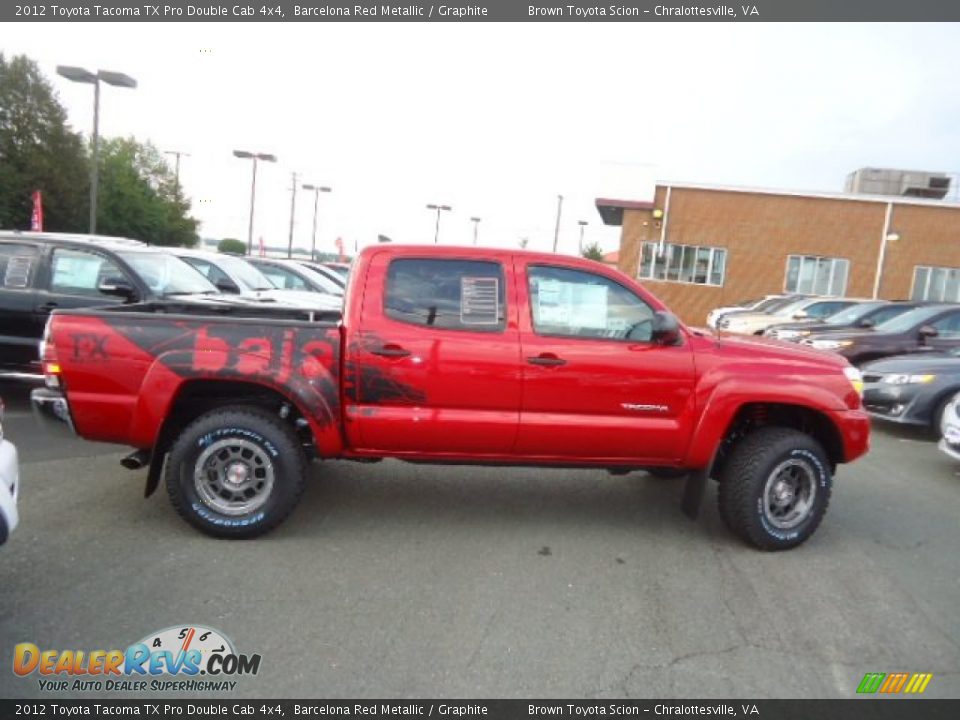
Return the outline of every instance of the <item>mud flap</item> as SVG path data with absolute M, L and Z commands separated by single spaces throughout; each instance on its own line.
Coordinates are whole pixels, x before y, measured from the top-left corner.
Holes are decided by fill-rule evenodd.
M 157 489 L 159 485 L 165 460 L 167 456 L 167 452 L 155 452 L 152 456 L 148 472 L 144 493 L 145 498 L 150 497 Z
M 685 484 L 681 507 L 683 512 L 692 520 L 696 520 L 699 514 L 705 492 L 708 470 L 702 469 L 690 473 Z

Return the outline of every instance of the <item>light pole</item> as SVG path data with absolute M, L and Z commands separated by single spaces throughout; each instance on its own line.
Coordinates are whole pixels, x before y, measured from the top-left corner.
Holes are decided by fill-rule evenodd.
M 164 151 L 164 154 L 175 156 L 175 182 L 178 193 L 180 189 L 179 177 L 180 171 L 180 162 L 181 156 L 190 157 L 190 154 L 182 151 Z
M 553 247 L 553 252 L 557 253 L 559 233 L 563 200 L 563 195 L 557 195 L 558 200 L 556 217 L 555 232 Z
M 451 211 L 452 207 L 447 205 L 427 204 L 425 208 L 436 211 L 435 238 L 435 244 L 438 244 L 440 216 L 441 211 Z
M 580 226 L 579 245 L 579 253 L 582 257 L 583 252 L 583 248 L 584 232 L 585 228 L 589 223 L 584 220 L 579 220 L 578 225 Z
M 99 168 L 99 119 L 100 81 L 118 87 L 137 88 L 137 81 L 126 74 L 115 72 L 100 70 L 94 73 L 78 66 L 57 66 L 57 73 L 63 77 L 75 82 L 94 84 L 94 108 L 92 142 L 91 182 L 90 197 L 89 234 L 96 234 Z
M 326 186 L 317 186 L 310 184 L 303 184 L 302 189 L 309 191 L 313 191 L 315 195 L 312 238 L 311 249 L 311 254 L 310 256 L 312 261 L 316 260 L 315 254 L 318 211 L 318 200 L 321 193 L 330 193 L 332 189 Z
M 476 246 L 478 242 L 478 228 L 481 218 L 479 217 L 471 217 L 470 220 L 474 223 L 473 234 L 473 244 Z
M 252 160 L 252 176 L 250 202 L 249 223 L 248 232 L 247 255 L 252 255 L 252 241 L 253 233 L 256 183 L 257 165 L 258 161 L 276 162 L 276 158 L 273 154 L 260 153 L 238 150 L 234 150 L 233 153 L 235 157 Z
M 288 243 L 288 258 L 292 258 L 292 253 L 293 237 L 295 217 L 295 204 L 297 188 L 298 172 L 292 172 L 291 198 L 290 217 Z

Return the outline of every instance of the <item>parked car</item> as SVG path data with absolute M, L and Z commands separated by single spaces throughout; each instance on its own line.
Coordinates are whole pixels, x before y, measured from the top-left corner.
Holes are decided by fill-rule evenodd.
M 248 261 L 264 274 L 277 288 L 320 293 L 337 296 L 344 296 L 344 287 L 329 278 L 297 261 L 286 259 L 251 257 Z
M 371 460 L 390 458 L 441 464 L 582 466 L 624 472 L 636 469 L 689 470 L 683 507 L 695 516 L 709 476 L 719 479 L 719 513 L 728 527 L 747 542 L 767 551 L 798 546 L 814 533 L 826 512 L 835 467 L 867 452 L 870 423 L 859 396 L 860 372 L 836 355 L 749 338 L 722 338 L 682 326 L 644 286 L 616 270 L 582 258 L 502 249 L 399 246 L 369 246 L 357 258 L 344 323 L 294 321 L 280 311 L 256 321 L 195 312 L 193 317 L 98 309 L 53 314 L 44 343 L 48 386 L 32 391 L 34 410 L 56 428 L 71 427 L 83 437 L 132 445 L 126 467 L 148 467 L 147 495 L 157 488 L 162 471 L 173 506 L 189 524 L 210 535 L 235 538 L 259 536 L 280 524 L 298 503 L 307 481 L 309 458 Z M 107 351 L 94 365 L 74 357 L 73 337 L 96 332 Z
M 706 319 L 706 323 L 708 327 L 715 329 L 720 318 L 726 315 L 734 313 L 759 312 L 767 312 L 785 304 L 796 296 L 772 295 L 767 295 L 763 297 L 747 300 L 735 305 L 718 307 L 709 312 Z
M 123 238 L 46 233 L 0 232 L 0 377 L 40 379 L 38 346 L 47 317 L 52 310 L 117 305 L 174 296 L 185 300 L 189 297 L 217 294 L 217 289 L 188 265 L 164 251 L 134 240 Z
M 328 268 L 339 274 L 346 280 L 350 273 L 351 266 L 349 263 L 335 262 L 324 262 L 323 265 Z
M 4 411 L 4 404 L 0 398 L 0 546 L 6 541 L 18 524 L 18 516 L 17 503 L 19 491 L 19 465 L 16 447 L 4 437 L 3 427 Z
M 258 269 L 244 258 L 221 253 L 176 248 L 170 251 L 199 271 L 222 292 L 237 295 L 250 302 L 263 303 L 278 303 L 297 307 L 310 308 L 327 311 L 341 309 L 342 299 L 336 296 L 308 291 L 279 289 Z
M 941 434 L 941 439 L 938 446 L 941 451 L 956 460 L 960 460 L 960 393 L 953 396 L 945 406 L 942 415 L 940 428 Z
M 960 304 L 932 304 L 913 309 L 871 329 L 854 331 L 811 335 L 803 340 L 804 344 L 820 350 L 829 350 L 840 354 L 856 365 L 891 356 L 913 353 L 943 352 L 960 346 Z
M 792 301 L 769 312 L 736 313 L 723 316 L 718 322 L 717 329 L 722 332 L 753 335 L 761 335 L 766 328 L 779 323 L 809 319 L 816 320 L 825 318 L 857 302 L 857 299 L 806 297 Z
M 772 325 L 764 331 L 764 336 L 795 342 L 799 342 L 810 335 L 871 328 L 926 303 L 918 302 L 891 302 L 879 300 L 860 302 L 827 317 L 821 321 L 809 320 Z
M 296 260 L 295 258 L 294 262 L 298 263 L 324 276 L 345 290 L 346 283 L 346 277 L 338 272 L 332 269 L 323 263 L 314 262 L 307 260 Z
M 862 367 L 864 386 L 863 400 L 865 408 L 872 416 L 897 423 L 927 426 L 939 432 L 946 405 L 960 389 L 960 347 L 944 353 L 919 354 L 896 356 L 868 363 Z

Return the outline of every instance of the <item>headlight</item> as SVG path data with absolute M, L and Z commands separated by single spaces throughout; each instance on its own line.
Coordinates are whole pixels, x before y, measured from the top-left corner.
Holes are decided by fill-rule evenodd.
M 815 349 L 830 350 L 834 350 L 848 347 L 854 344 L 851 340 L 838 341 L 830 340 L 814 340 L 811 344 Z
M 936 379 L 936 375 L 932 374 L 889 374 L 882 377 L 881 382 L 894 385 L 924 384 L 932 382 Z
M 844 368 L 844 374 L 851 383 L 858 394 L 862 395 L 863 389 L 863 380 L 861 372 L 859 369 L 852 366 L 848 366 Z
M 776 332 L 777 336 L 782 339 L 790 339 L 798 337 L 801 335 L 801 332 L 796 330 L 781 330 Z

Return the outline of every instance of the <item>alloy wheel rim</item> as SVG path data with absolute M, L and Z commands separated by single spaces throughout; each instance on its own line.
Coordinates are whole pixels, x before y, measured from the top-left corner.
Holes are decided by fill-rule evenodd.
M 273 464 L 268 454 L 259 446 L 247 440 L 236 438 L 229 438 L 214 442 L 202 452 L 195 463 L 194 483 L 198 496 L 204 504 L 219 513 L 230 516 L 242 516 L 254 512 L 265 504 L 273 488 L 275 477 Z
M 764 488 L 762 501 L 764 514 L 769 523 L 779 529 L 792 529 L 803 523 L 812 512 L 817 494 L 817 475 L 811 464 L 804 460 L 793 458 L 780 463 L 769 475 Z

